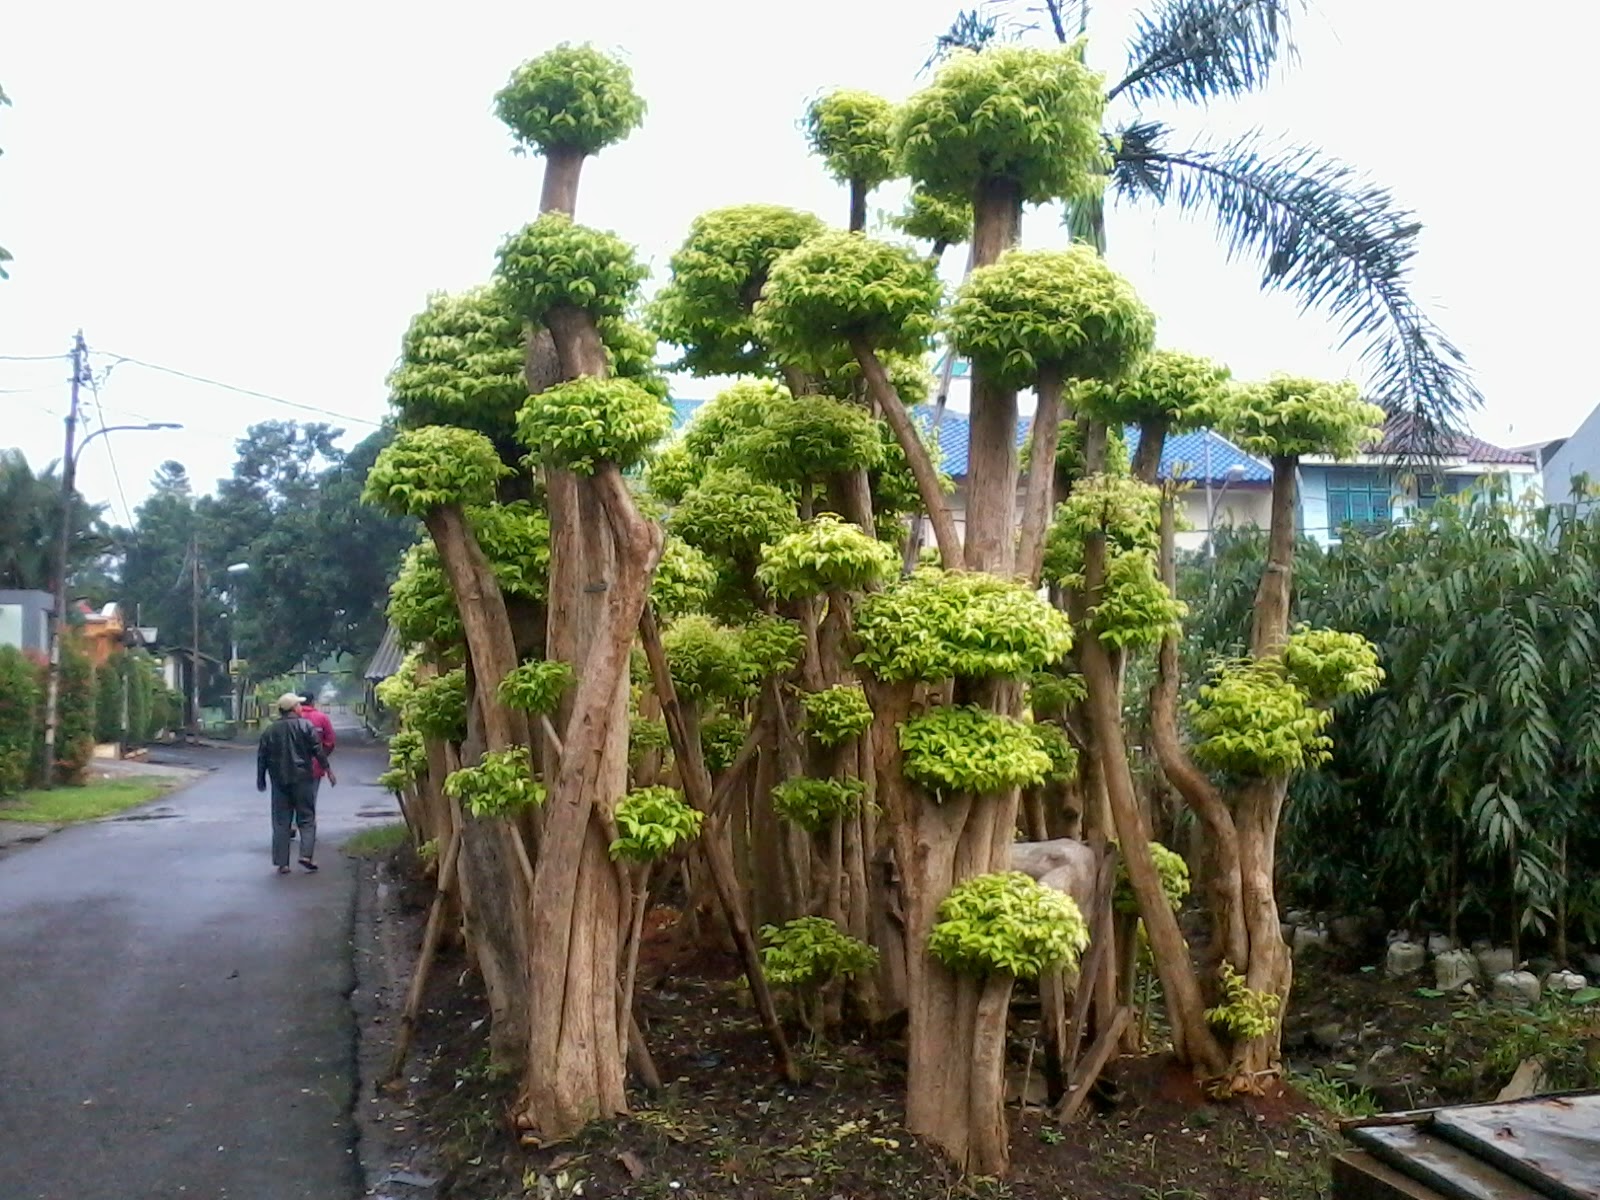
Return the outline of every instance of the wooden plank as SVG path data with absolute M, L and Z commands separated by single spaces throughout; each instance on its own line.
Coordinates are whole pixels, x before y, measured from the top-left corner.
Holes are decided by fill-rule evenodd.
M 1439 1193 L 1399 1173 L 1363 1151 L 1346 1151 L 1335 1156 L 1332 1163 L 1332 1200 L 1445 1200 Z
M 1073 1120 L 1086 1102 L 1092 1086 L 1117 1048 L 1118 1040 L 1132 1016 L 1130 1008 L 1121 1007 L 1099 1032 L 1092 1046 L 1071 1077 L 1066 1095 L 1057 1111 L 1056 1120 L 1063 1125 Z
M 1094 908 L 1089 917 L 1091 932 L 1091 944 L 1081 967 L 1074 999 L 1072 1016 L 1065 1041 L 1060 1051 L 1063 1075 L 1070 1080 L 1073 1076 L 1100 974 L 1112 966 L 1109 951 L 1113 926 L 1112 899 L 1115 877 L 1115 852 L 1108 848 L 1102 856 L 1096 880 Z

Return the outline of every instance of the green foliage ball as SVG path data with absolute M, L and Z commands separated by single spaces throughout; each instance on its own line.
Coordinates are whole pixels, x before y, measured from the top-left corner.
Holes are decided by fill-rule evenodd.
M 831 514 L 822 514 L 764 550 L 756 578 L 772 595 L 786 599 L 823 595 L 831 591 L 861 591 L 893 576 L 899 570 L 899 560 L 893 548 L 853 524 Z
M 1186 707 L 1195 738 L 1194 757 L 1208 768 L 1237 775 L 1267 777 L 1285 775 L 1327 761 L 1332 742 L 1324 733 L 1332 714 L 1312 705 L 1309 697 L 1286 676 L 1280 662 L 1268 660 L 1226 664 Z
M 650 599 L 658 615 L 664 620 L 670 621 L 682 616 L 703 611 L 717 582 L 715 567 L 705 555 L 676 536 L 667 536 L 662 557 L 651 583 Z
M 635 716 L 630 719 L 629 742 L 630 759 L 636 760 L 644 754 L 653 751 L 667 751 L 670 747 L 670 736 L 663 719 Z
M 414 780 L 426 773 L 428 766 L 426 750 L 422 733 L 414 729 L 402 729 L 391 735 L 388 745 L 390 769 L 400 773 L 408 780 Z
M 1381 686 L 1386 675 L 1380 666 L 1377 648 L 1360 634 L 1300 626 L 1293 631 L 1287 641 L 1283 654 L 1288 677 L 1317 704 L 1327 704 L 1343 696 L 1371 694 Z
M 524 500 L 472 508 L 466 513 L 480 546 L 491 565 L 503 594 L 537 600 L 543 600 L 548 592 L 550 557 L 550 529 L 548 515 L 543 509 Z
M 1028 692 L 1028 703 L 1036 718 L 1062 715 L 1075 705 L 1087 700 L 1087 688 L 1082 676 L 1076 673 L 1060 674 L 1041 672 L 1030 677 Z
M 609 462 L 624 470 L 634 467 L 671 430 L 672 412 L 670 405 L 635 382 L 618 378 L 605 379 L 584 376 L 554 386 L 529 398 L 518 417 L 517 435 L 534 453 L 581 474 L 591 474 L 600 463 Z
M 429 297 L 425 309 L 414 318 L 403 337 L 401 359 L 388 378 L 391 402 L 403 427 L 450 425 L 478 431 L 498 441 L 509 441 L 517 413 L 527 397 L 524 323 L 497 288 L 481 287 L 457 294 L 438 293 Z
M 1262 383 L 1235 388 L 1225 416 L 1224 429 L 1237 444 L 1250 453 L 1266 458 L 1320 454 L 1346 460 L 1380 439 L 1385 414 L 1380 407 L 1361 401 L 1358 387 L 1350 381 L 1333 383 L 1289 376 L 1276 376 Z
M 1149 847 L 1160 881 L 1162 892 L 1173 911 L 1178 911 L 1191 890 L 1191 880 L 1188 864 L 1181 855 L 1158 842 L 1151 841 Z M 1125 859 L 1119 857 L 1113 895 L 1113 905 L 1117 912 L 1138 916 L 1138 904 L 1126 871 Z
M 1025 587 L 984 573 L 950 572 L 925 567 L 863 600 L 857 615 L 856 632 L 862 650 L 856 660 L 884 682 L 938 682 L 953 677 L 981 679 L 1025 676 L 1062 658 L 1071 648 L 1072 636 L 1067 618 Z
M 905 776 L 942 800 L 944 793 L 987 794 L 1041 784 L 1053 768 L 1052 761 L 1029 724 L 976 706 L 943 706 L 901 723 L 898 731 Z
M 942 285 L 930 264 L 909 249 L 872 239 L 861 233 L 829 232 L 814 236 L 774 262 L 755 312 L 757 334 L 784 361 L 824 367 L 839 358 L 857 336 L 882 353 L 921 355 L 936 327 L 935 316 L 942 298 Z
M 664 505 L 670 506 L 678 504 L 704 477 L 706 468 L 704 463 L 690 454 L 683 442 L 679 440 L 656 451 L 645 468 L 644 479 L 649 496 Z
M 1156 648 L 1167 635 L 1181 633 L 1181 622 L 1188 612 L 1187 605 L 1175 597 L 1160 577 L 1155 555 L 1146 548 L 1112 555 L 1108 560 L 1101 600 L 1089 614 L 1091 630 L 1106 644 L 1124 650 L 1146 650 Z
M 938 921 L 929 937 L 928 951 L 949 970 L 970 975 L 1007 974 L 1020 979 L 1033 979 L 1049 969 L 1074 967 L 1089 942 L 1089 929 L 1076 903 L 1065 893 L 1044 886 L 1019 871 L 981 875 L 958 884 L 938 907 Z
M 1083 588 L 1084 542 L 1090 536 L 1102 535 L 1106 538 L 1108 563 L 1119 555 L 1138 552 L 1155 555 L 1159 548 L 1160 489 L 1126 475 L 1100 474 L 1077 481 L 1067 499 L 1059 505 L 1046 538 L 1044 558 L 1044 576 L 1064 587 Z
M 875 94 L 859 90 L 841 89 L 818 98 L 809 106 L 805 120 L 805 129 L 812 151 L 823 159 L 831 176 L 842 183 L 856 182 L 869 190 L 895 177 L 897 164 L 891 143 L 894 109 L 890 101 Z
M 873 947 L 842 932 L 835 923 L 822 917 L 808 916 L 792 920 L 781 926 L 762 926 L 762 967 L 769 981 L 783 987 L 812 989 L 835 979 L 847 979 L 875 969 L 879 955 Z
M 922 187 L 913 187 L 909 193 L 905 210 L 893 219 L 892 225 L 907 236 L 939 246 L 958 245 L 969 241 L 972 235 L 973 217 L 970 197 L 946 197 L 937 195 Z
M 874 715 L 860 685 L 840 684 L 814 692 L 801 692 L 799 698 L 806 715 L 805 724 L 807 732 L 823 746 L 834 747 L 862 734 L 870 727 Z
M 498 693 L 500 702 L 510 708 L 534 714 L 552 715 L 556 712 L 563 696 L 573 683 L 574 677 L 570 664 L 557 660 L 535 660 L 521 664 L 510 672 L 500 683 Z
M 703 722 L 701 728 L 701 750 L 708 771 L 714 778 L 731 767 L 745 743 L 749 730 L 748 722 L 740 718 L 731 716 L 719 716 Z
M 650 307 L 651 324 L 665 341 L 683 348 L 676 367 L 698 376 L 772 374 L 772 355 L 756 333 L 752 314 L 774 261 L 826 227 L 815 215 L 773 205 L 745 205 L 707 212 L 693 220 L 687 240 L 671 260 L 671 278 Z
M 761 614 L 749 621 L 740 632 L 741 651 L 750 673 L 755 679 L 786 674 L 797 665 L 805 647 L 805 634 L 797 622 L 776 616 Z
M 546 154 L 554 150 L 574 150 L 587 155 L 626 138 L 641 122 L 647 106 L 634 89 L 632 72 L 623 62 L 588 45 L 563 44 L 519 66 L 495 98 L 496 115 L 509 127 L 521 145 Z
M 761 423 L 725 444 L 719 457 L 731 465 L 745 466 L 755 477 L 779 484 L 826 480 L 827 476 L 881 466 L 885 458 L 881 423 L 863 407 L 824 396 L 791 397 L 786 392 L 765 410 Z
M 1068 784 L 1076 778 L 1080 754 L 1059 725 L 1036 721 L 1030 727 L 1039 746 L 1049 757 L 1051 764 L 1045 783 Z
M 1006 46 L 955 56 L 941 68 L 930 86 L 913 95 L 899 111 L 895 135 L 904 168 L 916 183 L 940 196 L 970 198 L 981 180 L 1013 180 L 1026 204 L 1098 195 L 1108 163 L 1101 134 L 1105 81 L 1083 63 L 1083 44 L 1050 49 Z
M 779 815 L 811 833 L 816 833 L 831 826 L 837 819 L 857 812 L 865 786 L 860 779 L 819 779 L 798 777 L 783 781 L 773 788 L 771 796 L 774 809 Z
M 674 622 L 663 634 L 662 641 L 675 689 L 680 699 L 693 704 L 701 704 L 742 697 L 748 693 L 748 667 L 743 655 L 740 634 L 703 616 L 691 615 Z
M 417 685 L 405 716 L 407 723 L 426 736 L 460 743 L 466 736 L 468 702 L 465 669 L 457 668 L 423 681 Z
M 369 472 L 361 500 L 398 516 L 422 518 L 446 506 L 488 505 L 494 498 L 497 481 L 509 474 L 491 441 L 483 434 L 462 428 L 435 425 L 403 430 L 379 454 Z
M 988 375 L 1012 387 L 1031 387 L 1044 371 L 1054 371 L 1060 378 L 1115 380 L 1135 369 L 1154 343 L 1155 319 L 1127 281 L 1111 270 L 1093 248 L 1081 245 L 1058 251 L 1008 250 L 997 262 L 974 270 L 959 290 L 946 318 L 955 348 Z
M 610 376 L 633 382 L 662 401 L 670 399 L 670 385 L 658 361 L 659 342 L 654 332 L 635 322 L 624 318 L 607 317 L 596 322 L 607 357 Z
M 741 469 L 719 469 L 708 473 L 698 486 L 688 493 L 670 515 L 669 528 L 683 540 L 715 558 L 749 563 L 758 559 L 764 546 L 774 544 L 800 525 L 793 500 L 783 490 L 771 484 L 759 482 Z
M 527 747 L 518 746 L 503 750 L 487 752 L 478 765 L 460 769 L 446 776 L 444 791 L 473 815 L 479 817 L 497 817 L 508 816 L 543 803 L 546 797 L 545 789 L 533 779 L 530 755 Z
M 631 790 L 616 807 L 615 820 L 619 835 L 610 845 L 610 857 L 636 863 L 658 862 L 679 846 L 700 835 L 705 815 L 687 804 L 678 789 L 656 786 Z
M 453 592 L 432 542 L 419 542 L 406 551 L 389 594 L 387 618 L 407 644 L 430 644 L 437 647 L 458 646 L 465 637 Z
M 1083 380 L 1072 389 L 1071 402 L 1076 411 L 1114 426 L 1160 421 L 1177 431 L 1220 425 L 1227 421 L 1233 394 L 1229 368 L 1205 358 L 1163 348 L 1147 354 L 1133 372 L 1117 380 Z
M 597 322 L 624 318 L 647 271 L 635 258 L 632 248 L 614 234 L 577 224 L 565 214 L 550 211 L 506 239 L 498 253 L 498 280 L 513 310 L 524 320 L 539 323 L 552 309 L 564 307 L 588 312 Z

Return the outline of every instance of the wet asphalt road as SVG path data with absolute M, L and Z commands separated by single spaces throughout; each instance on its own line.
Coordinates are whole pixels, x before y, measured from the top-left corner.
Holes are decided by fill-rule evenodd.
M 354 871 L 336 844 L 395 808 L 392 798 L 369 784 L 385 763 L 372 751 L 343 745 L 335 760 L 342 784 L 323 788 L 319 802 L 320 873 L 280 877 L 271 872 L 267 799 L 254 791 L 254 754 L 225 749 L 175 752 L 169 760 L 218 769 L 185 790 L 123 817 L 74 828 L 0 859 L 0 1200 L 341 1200 L 361 1194 L 350 1111 L 354 1086 L 354 1032 L 349 1004 Z

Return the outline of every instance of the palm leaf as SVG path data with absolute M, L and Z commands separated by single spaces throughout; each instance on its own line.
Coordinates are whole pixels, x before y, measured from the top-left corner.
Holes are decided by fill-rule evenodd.
M 1158 0 L 1148 14 L 1139 14 L 1137 28 L 1129 47 L 1129 66 L 1126 76 L 1109 91 L 1108 100 L 1124 94 L 1135 100 L 1169 99 L 1204 104 L 1217 96 L 1239 96 L 1265 84 L 1280 61 L 1295 57 L 1289 29 L 1295 0 Z
M 1262 285 L 1295 295 L 1303 309 L 1319 308 L 1337 320 L 1345 344 L 1360 342 L 1362 361 L 1368 369 L 1370 398 L 1398 418 L 1402 457 L 1429 457 L 1481 398 L 1458 351 L 1417 304 L 1409 290 L 1409 269 L 1421 223 L 1384 189 L 1362 178 L 1353 168 L 1305 147 L 1276 147 L 1256 131 L 1227 142 L 1169 152 L 1162 143 L 1168 130 L 1157 122 L 1144 122 L 1124 129 L 1114 143 L 1113 187 L 1120 199 L 1174 203 L 1183 210 L 1206 212 L 1219 230 L 1230 258 L 1251 257 L 1262 264 Z

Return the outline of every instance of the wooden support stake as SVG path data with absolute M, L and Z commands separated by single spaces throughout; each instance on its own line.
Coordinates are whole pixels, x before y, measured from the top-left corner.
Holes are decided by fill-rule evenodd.
M 424 936 L 397 1034 L 394 1050 L 388 1070 L 377 1085 L 382 1087 L 392 1083 L 400 1077 L 413 1038 L 427 983 L 442 935 L 449 899 L 455 888 L 461 836 L 459 828 L 453 826 L 442 858 L 436 891 L 431 906 Z
M 1131 1018 L 1131 1009 L 1124 1007 L 1101 1029 L 1092 1046 L 1071 1077 L 1066 1096 L 1057 1110 L 1056 1119 L 1061 1126 L 1070 1123 L 1082 1109 L 1096 1080 L 1116 1050 L 1120 1036 Z

